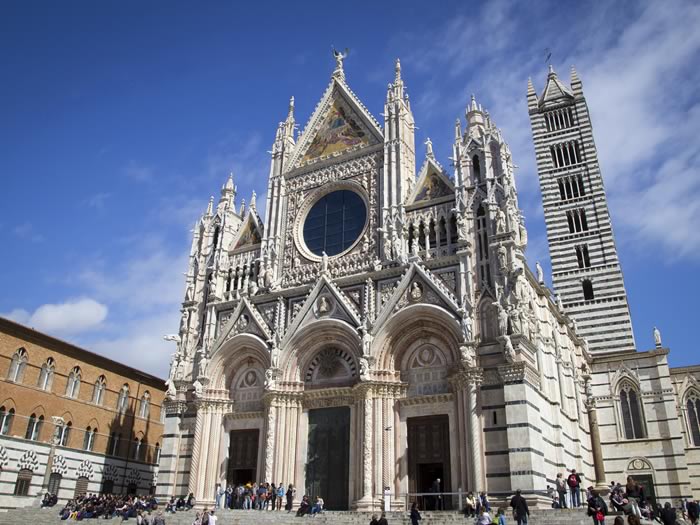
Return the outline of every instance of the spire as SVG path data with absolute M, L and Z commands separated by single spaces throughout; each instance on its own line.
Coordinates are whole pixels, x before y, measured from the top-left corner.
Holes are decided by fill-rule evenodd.
M 295 100 L 294 96 L 291 96 L 289 103 L 287 121 L 293 121 L 294 119 L 294 114 Z
M 225 207 L 230 207 L 234 205 L 235 196 L 236 190 L 233 180 L 233 173 L 231 172 L 226 182 L 222 185 L 221 192 L 221 197 L 219 203 L 220 206 L 223 203 Z
M 240 208 L 239 213 L 240 216 L 242 216 L 245 214 L 246 208 L 246 203 L 245 199 L 242 199 Z
M 467 123 L 469 128 L 480 125 L 483 126 L 484 122 L 483 109 L 482 111 L 481 105 L 477 105 L 477 103 L 474 94 L 471 95 L 471 100 L 466 112 Z
M 548 69 L 548 77 L 555 77 L 557 76 L 552 64 L 549 64 Z
M 468 112 L 478 111 L 479 108 L 478 107 L 475 99 L 475 95 L 473 93 L 471 96 L 471 101 L 468 110 Z
M 528 105 L 528 109 L 532 109 L 537 107 L 537 96 L 531 77 L 528 78 L 527 97 Z
M 583 91 L 582 87 L 582 83 L 580 79 L 574 66 L 571 66 L 570 81 L 571 89 L 574 94 L 581 94 L 582 96 Z
M 250 202 L 250 206 L 251 210 L 255 210 L 256 208 L 256 192 L 253 190 Z
M 213 214 L 213 206 L 214 196 L 211 196 L 209 201 L 208 206 L 206 211 L 205 216 L 212 216 Z
M 432 142 L 430 138 L 428 137 L 425 142 L 426 150 L 426 157 L 431 159 L 435 159 L 434 155 Z
M 395 84 L 402 82 L 401 73 L 401 67 L 400 60 L 401 59 L 397 58 L 395 64 Z

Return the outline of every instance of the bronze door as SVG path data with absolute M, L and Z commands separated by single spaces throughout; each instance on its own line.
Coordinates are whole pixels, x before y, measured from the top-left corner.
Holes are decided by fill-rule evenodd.
M 447 415 L 430 416 L 411 418 L 407 419 L 408 441 L 409 493 L 428 493 L 433 492 L 439 477 L 439 492 L 451 492 L 449 420 Z M 420 507 L 427 510 L 447 509 L 451 508 L 451 497 L 426 496 L 417 498 Z
M 235 430 L 230 432 L 230 441 L 227 474 L 227 485 L 245 484 L 249 482 L 272 481 L 270 480 L 260 480 L 256 479 L 257 469 L 258 454 L 259 432 L 258 428 L 250 430 Z
M 309 411 L 308 452 L 306 470 L 306 492 L 312 502 L 319 496 L 324 499 L 325 508 L 332 510 L 348 510 L 349 460 L 350 407 L 336 407 L 334 408 L 315 409 Z

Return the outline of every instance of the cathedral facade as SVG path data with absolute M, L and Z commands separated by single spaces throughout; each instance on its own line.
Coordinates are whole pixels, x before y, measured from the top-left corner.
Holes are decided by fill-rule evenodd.
M 472 97 L 464 117 L 455 123 L 451 174 L 438 162 L 428 139 L 421 164 L 417 165 L 414 119 L 398 61 L 386 95 L 383 125 L 376 120 L 349 87 L 343 69 L 343 55 L 338 54 L 332 78 L 302 133 L 296 134 L 293 98 L 286 119 L 279 124 L 272 149 L 264 225 L 254 199 L 238 205 L 232 177 L 223 185 L 218 205 L 212 200 L 194 229 L 180 327 L 167 385 L 165 433 L 157 491 L 162 497 L 193 492 L 200 504 L 212 504 L 217 488 L 254 481 L 294 484 L 300 495 L 322 495 L 329 509 L 375 509 L 388 490 L 395 508 L 402 508 L 407 495 L 427 492 L 438 477 L 443 492 L 488 491 L 494 498 L 505 498 L 518 488 L 535 502 L 546 503 L 546 489 L 563 470 L 577 468 L 591 485 L 605 486 L 608 459 L 618 480 L 636 465 L 651 475 L 659 497 L 690 496 L 688 450 L 694 436 L 679 411 L 679 388 L 692 389 L 700 373 L 692 367 L 673 380 L 662 344 L 650 352 L 634 352 L 623 329 L 623 349 L 589 347 L 579 315 L 574 295 L 555 295 L 545 286 L 541 268 L 533 275 L 526 262 L 527 231 L 519 207 L 510 148 L 488 114 Z M 533 95 L 527 92 L 535 137 L 552 138 L 539 128 L 565 102 L 573 119 L 579 119 L 586 100 L 566 87 L 566 101 Z M 645 421 L 631 462 L 624 431 L 636 428 L 641 410 L 653 411 L 658 422 Z M 539 157 L 551 151 L 537 140 Z M 616 311 L 629 314 L 626 297 Z

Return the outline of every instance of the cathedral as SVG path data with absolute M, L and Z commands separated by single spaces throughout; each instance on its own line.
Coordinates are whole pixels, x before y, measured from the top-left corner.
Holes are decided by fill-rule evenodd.
M 323 496 L 328 510 L 372 510 L 383 504 L 398 510 L 414 495 L 428 492 L 438 478 L 442 492 L 486 491 L 499 502 L 520 488 L 534 505 L 550 506 L 545 492 L 559 473 L 574 468 L 583 475 L 584 485 L 601 487 L 632 474 L 659 501 L 700 496 L 700 366 L 671 369 L 657 329 L 653 349 L 637 351 L 583 87 L 574 69 L 567 86 L 551 68 L 540 96 L 529 82 L 527 100 L 541 185 L 556 295 L 547 286 L 539 263 L 533 274 L 524 258 L 529 237 L 518 202 L 512 154 L 500 130 L 473 97 L 455 124 L 450 172 L 437 160 L 430 139 L 417 155 L 414 118 L 398 61 L 386 94 L 382 124 L 376 120 L 351 89 L 343 69 L 344 54 L 336 53 L 336 66 L 327 87 L 303 131 L 297 134 L 293 97 L 273 141 L 263 223 L 254 197 L 238 204 L 232 177 L 223 185 L 217 204 L 213 197 L 194 229 L 179 327 L 167 385 L 165 430 L 157 492 L 162 497 L 193 493 L 200 505 L 212 505 L 218 488 L 256 481 L 295 484 L 297 503 L 303 494 Z M 456 507 L 456 498 L 446 497 L 446 506 Z

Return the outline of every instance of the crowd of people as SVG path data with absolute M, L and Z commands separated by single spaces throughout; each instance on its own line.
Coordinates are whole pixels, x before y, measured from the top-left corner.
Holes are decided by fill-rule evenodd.
M 100 495 L 94 494 L 85 494 L 69 500 L 59 513 L 60 520 L 81 520 L 95 518 L 103 518 L 110 519 L 116 517 L 123 519 L 136 518 L 137 525 L 161 525 L 162 512 L 158 510 L 158 501 L 152 496 L 127 496 L 107 494 Z M 51 507 L 55 505 L 54 498 L 48 493 L 42 501 L 42 506 Z

